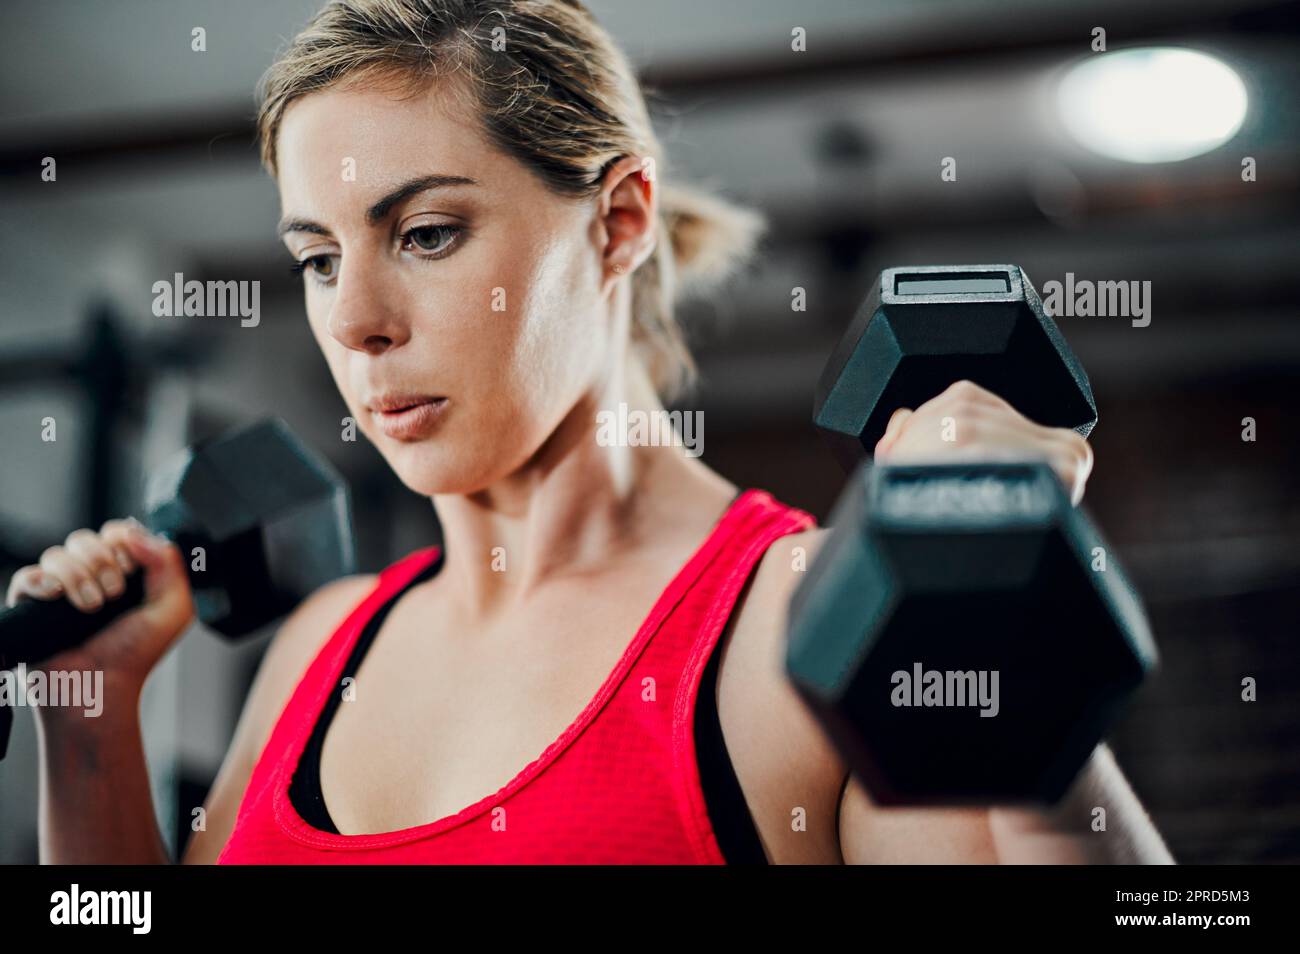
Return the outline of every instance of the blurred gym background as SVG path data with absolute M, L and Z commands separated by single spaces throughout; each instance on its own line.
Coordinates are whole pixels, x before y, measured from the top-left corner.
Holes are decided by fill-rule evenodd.
M 1300 446 L 1299 195 L 1300 3 L 1271 0 L 1159 0 L 1080 3 L 1064 0 L 589 0 L 589 5 L 640 66 L 676 178 L 714 186 L 765 211 L 772 224 L 759 261 L 724 294 L 683 308 L 705 380 L 689 407 L 706 411 L 705 461 L 742 485 L 762 487 L 824 518 L 844 479 L 809 426 L 812 386 L 829 351 L 879 269 L 894 264 L 1018 262 L 1034 281 L 1150 281 L 1152 312 L 1147 328 L 1118 317 L 1058 319 L 1090 374 L 1101 412 L 1086 503 L 1140 585 L 1163 653 L 1164 669 L 1126 716 L 1112 746 L 1180 862 L 1295 862 L 1300 860 L 1300 627 Z M 75 528 L 139 510 L 140 475 L 164 455 L 195 438 L 273 411 L 333 459 L 352 484 L 362 569 L 373 570 L 438 535 L 432 507 L 403 488 L 371 446 L 337 439 L 343 407 L 308 332 L 299 289 L 274 231 L 279 201 L 252 148 L 253 85 L 276 51 L 318 5 L 318 0 L 53 1 L 10 8 L 0 44 L 0 568 L 3 579 Z M 267 636 L 235 647 L 192 632 L 151 678 L 144 705 L 145 733 L 164 830 L 181 839 L 219 764 Z M 35 736 L 29 712 L 19 709 L 8 758 L 0 764 L 0 862 L 36 860 Z M 179 271 L 188 279 L 260 280 L 262 323 L 153 317 L 151 285 Z M 1104 56 L 1092 49 L 1100 26 L 1109 52 L 1162 46 L 1204 52 L 1232 71 L 1198 73 L 1191 57 L 1147 58 L 1143 71 L 1094 74 L 1102 104 L 1060 92 L 1071 66 Z M 1147 123 L 1135 109 L 1173 88 L 1176 98 Z M 40 420 L 57 418 L 58 442 L 40 442 Z M 1258 681 L 1258 702 L 1240 701 L 1245 677 Z M 57 182 L 40 180 L 45 156 L 57 158 Z M 207 52 L 191 51 L 191 30 L 205 28 Z M 956 159 L 956 181 L 940 179 L 944 157 Z M 806 30 L 806 52 L 791 50 L 793 28 Z M 793 288 L 805 289 L 807 310 L 792 310 Z M 1243 441 L 1243 418 L 1255 419 L 1256 441 Z

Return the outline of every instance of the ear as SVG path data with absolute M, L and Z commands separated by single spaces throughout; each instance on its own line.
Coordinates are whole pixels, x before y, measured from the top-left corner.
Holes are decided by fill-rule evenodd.
M 630 275 L 653 253 L 658 237 L 658 195 L 657 184 L 651 172 L 653 165 L 647 165 L 640 156 L 630 155 L 617 160 L 606 172 L 598 199 L 598 213 L 602 268 L 602 293 L 606 293 L 614 283 Z

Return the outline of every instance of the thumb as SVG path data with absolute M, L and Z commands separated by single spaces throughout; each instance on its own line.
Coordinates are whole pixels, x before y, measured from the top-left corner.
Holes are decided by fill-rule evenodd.
M 913 413 L 912 409 L 904 408 L 899 408 L 892 415 L 887 425 L 885 433 L 877 443 L 875 450 L 875 456 L 879 456 L 883 453 L 887 454 L 897 439 L 905 422 Z
M 153 623 L 160 625 L 179 625 L 188 618 L 192 611 L 192 602 L 181 553 L 177 546 L 164 538 L 143 531 L 126 535 L 126 544 L 131 555 L 144 571 L 145 599 L 139 610 Z

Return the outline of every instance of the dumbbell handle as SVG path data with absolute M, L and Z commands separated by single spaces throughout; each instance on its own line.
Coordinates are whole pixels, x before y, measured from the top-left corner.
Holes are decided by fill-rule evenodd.
M 26 599 L 0 613 L 0 671 L 10 669 L 22 663 L 39 663 L 61 652 L 81 645 L 122 615 L 142 604 L 145 596 L 144 571 L 137 569 L 125 577 L 125 592 L 88 614 L 78 609 L 63 595 L 53 600 Z

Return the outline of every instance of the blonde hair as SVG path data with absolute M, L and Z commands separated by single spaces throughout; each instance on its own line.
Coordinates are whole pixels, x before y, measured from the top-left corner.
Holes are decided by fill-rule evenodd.
M 715 288 L 750 256 L 764 228 L 763 216 L 705 192 L 662 182 L 667 160 L 652 127 L 642 90 L 623 52 L 579 0 L 333 0 L 315 15 L 267 71 L 259 85 L 258 131 L 263 164 L 274 177 L 277 173 L 276 138 L 286 107 L 297 98 L 348 80 L 396 81 L 414 93 L 439 77 L 463 76 L 490 142 L 531 168 L 557 195 L 594 197 L 609 166 L 627 154 L 648 158 L 659 189 L 660 235 L 668 237 L 632 275 L 632 339 L 663 402 L 671 403 L 694 385 L 698 373 L 672 306 L 679 297 Z

